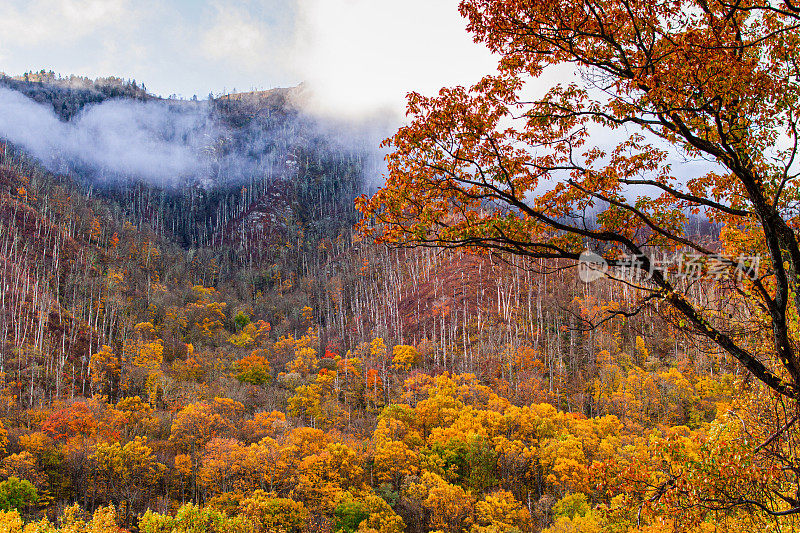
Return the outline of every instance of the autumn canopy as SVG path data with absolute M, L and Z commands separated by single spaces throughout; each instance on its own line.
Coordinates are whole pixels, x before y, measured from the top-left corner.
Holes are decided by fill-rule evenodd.
M 639 305 L 612 311 L 615 316 L 632 316 L 644 305 L 657 304 L 678 327 L 737 359 L 746 369 L 775 392 L 796 399 L 800 394 L 800 333 L 798 329 L 800 250 L 795 234 L 797 227 L 798 62 L 800 58 L 800 7 L 788 1 L 625 0 L 513 1 L 463 0 L 459 9 L 469 22 L 469 31 L 499 57 L 499 70 L 470 87 L 444 88 L 436 97 L 409 94 L 409 123 L 387 142 L 392 150 L 386 186 L 370 199 L 362 198 L 358 206 L 368 219 L 361 227 L 385 242 L 438 247 L 470 247 L 515 255 L 575 262 L 586 248 L 600 252 L 612 269 L 633 258 L 651 275 L 645 280 L 620 279 L 640 291 Z M 658 254 L 697 258 L 705 275 L 716 260 L 724 273 L 712 280 L 687 281 L 672 270 L 654 268 Z M 690 222 L 707 219 L 720 237 L 713 245 L 691 233 Z M 551 86 L 542 97 L 529 97 L 544 82 Z M 736 258 L 761 258 L 755 275 L 751 265 Z M 683 159 L 701 163 L 688 166 L 679 164 Z M 568 77 L 573 82 L 551 83 Z

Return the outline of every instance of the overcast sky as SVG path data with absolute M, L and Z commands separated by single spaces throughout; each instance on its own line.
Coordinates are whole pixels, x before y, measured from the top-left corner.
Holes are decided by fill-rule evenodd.
M 471 84 L 493 69 L 495 61 L 482 46 L 473 43 L 457 10 L 458 0 L 5 0 L 0 0 L 0 71 L 13 74 L 42 69 L 94 77 L 112 75 L 143 81 L 151 92 L 165 96 L 175 93 L 188 98 L 226 91 L 262 89 L 308 81 L 325 110 L 349 113 L 370 113 L 385 107 L 400 113 L 404 108 L 404 94 L 412 89 L 432 94 L 444 85 Z

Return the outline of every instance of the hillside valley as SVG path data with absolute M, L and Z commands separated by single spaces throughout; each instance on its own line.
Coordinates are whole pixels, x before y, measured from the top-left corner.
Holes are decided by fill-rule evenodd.
M 723 491 L 726 483 L 758 486 L 760 471 L 708 473 L 711 462 L 736 462 L 742 417 L 762 421 L 779 400 L 762 409 L 751 399 L 765 396 L 734 359 L 695 334 L 664 307 L 653 306 L 617 320 L 602 320 L 603 314 L 639 299 L 636 289 L 608 282 L 583 283 L 565 262 L 468 251 L 382 245 L 354 227 L 363 218 L 353 202 L 382 186 L 384 124 L 334 123 L 303 111 L 302 87 L 189 100 L 156 98 L 136 83 L 117 79 L 60 78 L 45 72 L 0 80 L 22 112 L 46 112 L 52 142 L 35 143 L 21 131 L 8 129 L 0 145 L 0 422 L 0 523 L 1 531 L 185 531 L 505 532 L 658 531 L 639 529 L 642 512 L 653 525 L 698 519 L 690 502 L 685 517 L 668 515 L 651 499 L 652 491 L 678 470 L 703 472 L 713 490 Z M 116 129 L 127 116 L 152 137 L 135 137 L 119 150 L 149 150 L 154 160 L 145 167 L 110 163 L 83 133 Z M 724 291 L 699 283 L 687 289 L 721 309 Z M 758 515 L 732 513 L 729 521 L 744 531 L 764 524 Z M 766 439 L 782 419 L 754 427 L 750 440 Z M 695 221 L 703 240 L 719 235 L 718 227 Z M 179 159 L 181 165 L 163 164 L 162 154 Z M 735 435 L 729 441 L 707 439 L 721 434 Z

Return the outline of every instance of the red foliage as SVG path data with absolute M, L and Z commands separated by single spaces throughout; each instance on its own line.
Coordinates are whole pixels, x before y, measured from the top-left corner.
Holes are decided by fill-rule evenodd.
M 96 418 L 92 412 L 84 402 L 77 402 L 77 403 L 54 412 L 47 419 L 43 424 L 42 431 L 55 440 L 65 440 L 79 434 L 86 435 L 91 435 L 97 430 L 98 424 Z

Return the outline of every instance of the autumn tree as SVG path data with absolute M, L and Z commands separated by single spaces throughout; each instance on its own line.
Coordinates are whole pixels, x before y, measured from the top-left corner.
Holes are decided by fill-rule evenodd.
M 268 382 L 271 378 L 269 361 L 265 356 L 258 353 L 261 350 L 256 350 L 250 355 L 238 360 L 235 364 L 236 373 L 234 377 L 241 382 L 255 385 L 262 385 Z
M 95 415 L 88 406 L 86 402 L 76 402 L 75 404 L 58 410 L 52 413 L 44 422 L 42 426 L 42 431 L 55 440 L 65 440 L 80 435 L 86 436 L 95 434 L 98 426 L 98 422 Z
M 286 498 L 273 498 L 263 491 L 257 490 L 248 498 L 242 501 L 243 514 L 256 524 L 256 531 L 263 532 L 298 533 L 304 529 L 310 515 L 302 504 Z
M 181 466 L 187 468 L 178 468 L 191 476 L 196 488 L 199 451 L 212 439 L 233 429 L 233 419 L 243 411 L 243 404 L 224 398 L 215 398 L 213 402 L 201 402 L 188 405 L 178 413 L 173 423 L 169 440 L 182 452 L 189 452 L 186 456 L 181 453 Z
M 120 358 L 114 354 L 111 347 L 103 345 L 100 350 L 91 357 L 89 367 L 93 383 L 100 393 L 110 397 L 115 393 L 118 393 L 121 364 Z
M 473 36 L 499 58 L 498 70 L 473 86 L 442 89 L 437 96 L 408 95 L 409 122 L 388 143 L 392 150 L 386 186 L 371 198 L 357 202 L 366 219 L 360 227 L 383 242 L 446 248 L 471 248 L 498 254 L 552 260 L 553 267 L 578 263 L 587 247 L 596 253 L 589 262 L 611 279 L 626 284 L 638 297 L 629 305 L 612 306 L 583 323 L 590 327 L 614 317 L 631 317 L 649 307 L 658 309 L 672 325 L 734 359 L 775 394 L 785 397 L 795 413 L 800 392 L 800 246 L 795 234 L 800 223 L 797 216 L 800 85 L 796 74 L 800 53 L 800 8 L 788 0 L 687 0 L 665 1 L 597 0 L 517 2 L 462 0 L 459 8 Z M 752 504 L 754 510 L 778 515 L 800 513 L 794 475 L 788 483 L 772 487 L 785 500 L 782 509 Z M 689 231 L 689 222 L 702 217 L 720 231 L 717 245 Z M 792 452 L 779 458 L 787 472 L 797 471 L 798 459 Z M 795 415 L 774 438 L 780 441 L 797 419 Z M 724 505 L 744 505 L 737 495 L 728 495 Z M 661 499 L 658 489 L 647 498 Z
M 797 224 L 793 207 L 798 192 L 794 164 L 799 85 L 792 74 L 800 52 L 796 40 L 800 11 L 788 2 L 748 2 L 585 0 L 569 3 L 463 0 L 459 6 L 475 38 L 500 57 L 498 72 L 473 86 L 444 89 L 435 98 L 412 93 L 407 107 L 412 121 L 392 138 L 387 185 L 370 199 L 361 198 L 358 205 L 367 218 L 360 227 L 385 242 L 442 247 L 471 247 L 523 256 L 577 261 L 588 244 L 602 254 L 612 272 L 631 261 L 648 276 L 635 286 L 641 291 L 640 306 L 660 301 L 669 305 L 679 326 L 698 333 L 741 362 L 751 373 L 776 392 L 795 398 L 800 394 L 800 359 L 793 316 L 800 307 L 800 247 L 794 235 Z M 658 252 L 686 251 L 703 272 L 721 274 L 712 287 L 741 293 L 741 305 L 725 314 L 702 306 L 676 274 L 656 261 Z M 691 215 L 703 216 L 722 228 L 722 251 L 686 234 Z M 531 98 L 530 79 L 544 82 L 568 67 L 574 70 L 575 82 L 554 84 L 542 97 Z M 710 161 L 685 180 L 669 163 L 678 155 Z M 764 256 L 756 276 L 751 262 L 737 263 L 739 255 Z M 638 306 L 615 314 L 636 313 Z
M 429 513 L 431 530 L 440 530 L 455 533 L 467 528 L 472 524 L 474 511 L 474 499 L 470 493 L 464 491 L 461 487 L 450 484 L 434 473 L 427 472 L 422 475 L 420 482 L 411 484 L 408 489 L 408 497 L 419 502 L 424 509 Z
M 198 472 L 199 483 L 206 489 L 207 493 L 214 494 L 225 492 L 240 491 L 248 487 L 241 487 L 246 481 L 244 469 L 247 465 L 247 455 L 248 449 L 235 439 L 214 438 L 206 444 L 201 460 L 201 466 Z
M 108 444 L 100 443 L 96 446 L 94 454 L 90 458 L 92 462 L 92 470 L 96 488 L 101 499 L 109 499 L 118 505 L 124 504 L 126 522 L 131 511 L 136 511 L 141 502 L 158 482 L 165 469 L 164 465 L 158 463 L 145 437 L 136 437 L 124 445 L 118 443 Z
M 399 533 L 403 531 L 405 525 L 402 520 L 392 509 L 388 503 L 378 496 L 370 491 L 361 491 L 352 490 L 341 493 L 333 513 L 335 521 L 335 530 L 347 533 L 374 531 L 381 533 Z
M 164 515 L 149 510 L 140 518 L 139 529 L 144 533 L 165 533 L 169 532 L 182 533 L 197 533 L 209 531 L 224 531 L 234 533 L 249 533 L 253 531 L 252 523 L 242 517 L 234 517 L 230 518 L 218 510 L 209 507 L 200 508 L 192 504 L 185 504 L 178 509 L 176 516 Z
M 398 345 L 393 348 L 393 367 L 397 370 L 403 372 L 408 372 L 415 364 L 419 363 L 420 356 L 415 347 L 406 345 Z
M 138 396 L 124 398 L 117 403 L 115 411 L 115 423 L 120 427 L 122 436 L 127 437 L 141 436 L 153 433 L 159 426 L 159 420 L 155 415 L 152 406 L 144 401 Z
M 481 501 L 477 502 L 475 506 L 476 518 L 479 523 L 484 527 L 488 527 L 492 526 L 502 530 L 509 530 L 515 528 L 523 530 L 530 520 L 530 515 L 528 511 L 520 502 L 516 500 L 512 494 L 506 491 L 499 491 L 488 495 Z
M 149 322 L 136 324 L 135 329 L 138 337 L 125 345 L 125 355 L 123 359 L 123 388 L 129 392 L 146 392 L 150 398 L 154 398 L 156 391 L 156 382 L 160 367 L 163 361 L 163 353 L 164 349 L 162 340 L 155 338 L 155 327 Z

